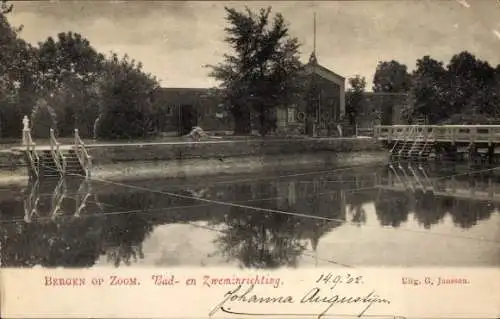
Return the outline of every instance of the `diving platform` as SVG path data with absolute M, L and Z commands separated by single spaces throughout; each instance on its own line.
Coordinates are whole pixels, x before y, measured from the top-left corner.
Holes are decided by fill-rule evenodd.
M 405 141 L 409 140 L 414 141 L 421 139 L 437 142 L 442 142 L 454 144 L 457 143 L 482 143 L 487 144 L 500 143 L 500 125 L 394 125 L 390 126 L 374 126 L 374 137 L 381 141 Z
M 36 179 L 57 178 L 69 175 L 75 176 L 90 177 L 92 165 L 92 160 L 84 143 L 79 136 L 78 129 L 74 129 L 74 144 L 70 145 L 63 145 L 58 142 L 55 136 L 54 130 L 50 128 L 50 145 L 38 146 L 34 143 L 29 129 L 25 126 L 23 133 L 23 145 L 16 149 L 24 154 L 27 164 L 29 176 Z
M 487 158 L 492 161 L 496 154 L 500 154 L 500 125 L 394 125 L 390 126 L 374 126 L 374 137 L 378 140 L 388 145 L 390 156 L 411 159 L 427 159 L 431 157 L 438 158 L 444 155 L 451 155 L 455 157 L 459 154 L 465 155 L 468 159 Z

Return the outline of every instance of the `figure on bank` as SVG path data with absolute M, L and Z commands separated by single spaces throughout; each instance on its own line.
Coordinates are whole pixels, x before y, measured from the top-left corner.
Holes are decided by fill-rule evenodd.
M 195 141 L 199 141 L 203 138 L 210 138 L 215 139 L 219 139 L 222 137 L 210 136 L 200 127 L 198 126 L 194 126 L 191 131 L 187 136 L 193 140 Z

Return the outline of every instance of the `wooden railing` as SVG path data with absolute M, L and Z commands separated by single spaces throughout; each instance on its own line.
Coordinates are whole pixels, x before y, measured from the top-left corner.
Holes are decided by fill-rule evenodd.
M 492 143 L 500 143 L 500 125 L 395 125 L 391 126 L 374 126 L 374 137 L 380 140 L 396 141 L 405 139 L 413 130 L 417 130 L 420 139 L 434 141 L 441 141 L 450 142 L 453 144 L 457 142 L 467 142 L 471 143 L 478 142 L 491 144 Z
M 75 152 L 81 165 L 85 172 L 86 177 L 89 178 L 91 174 L 92 164 L 92 160 L 90 155 L 89 155 L 84 143 L 81 138 L 80 138 L 78 129 L 75 129 L 74 132 L 75 141 L 74 142 Z
M 39 179 L 37 178 L 36 180 L 30 183 L 29 182 L 30 193 L 29 191 L 29 196 L 26 197 L 24 201 L 24 220 L 27 224 L 31 222 L 33 217 L 38 217 L 38 207 L 40 199 L 39 183 Z
M 396 141 L 393 146 L 391 150 L 390 149 L 390 154 L 392 154 L 395 152 L 394 151 L 399 143 L 403 142 L 403 143 L 411 139 L 415 133 L 415 128 L 412 127 L 407 130 L 401 131 L 397 131 L 397 138 L 395 139 Z M 401 154 L 402 149 L 398 152 Z
M 39 175 L 39 157 L 36 151 L 35 150 L 36 144 L 33 140 L 31 134 L 29 130 L 23 131 L 24 136 L 25 135 L 23 139 L 26 143 L 26 152 L 32 170 L 34 174 L 38 179 Z
M 51 207 L 50 216 L 51 220 L 53 220 L 59 216 L 62 212 L 61 210 L 62 204 L 67 194 L 67 188 L 66 183 L 64 178 L 63 178 L 58 181 L 58 183 L 53 192 L 51 200 Z
M 53 157 L 58 170 L 61 175 L 65 175 L 64 174 L 66 170 L 66 160 L 64 155 L 61 151 L 60 147 L 60 143 L 56 140 L 53 127 L 50 130 L 50 146 L 52 157 Z

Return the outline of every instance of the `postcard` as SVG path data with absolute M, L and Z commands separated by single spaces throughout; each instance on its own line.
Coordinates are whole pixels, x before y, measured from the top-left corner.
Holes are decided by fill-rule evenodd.
M 500 110 L 500 2 L 496 0 L 346 1 L 2 1 L 0 10 L 0 318 L 327 318 L 500 319 Z

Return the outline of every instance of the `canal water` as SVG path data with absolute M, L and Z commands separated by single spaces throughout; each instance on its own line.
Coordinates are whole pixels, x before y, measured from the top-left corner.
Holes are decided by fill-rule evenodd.
M 155 267 L 210 266 L 255 268 L 306 267 L 452 266 L 500 266 L 500 171 L 486 167 L 460 167 L 452 165 L 420 165 L 393 162 L 393 165 L 367 165 L 277 172 L 273 174 L 226 176 L 183 180 L 161 179 L 117 183 L 100 180 L 67 179 L 56 181 L 30 182 L 27 188 L 0 188 L 0 258 L 2 267 Z

